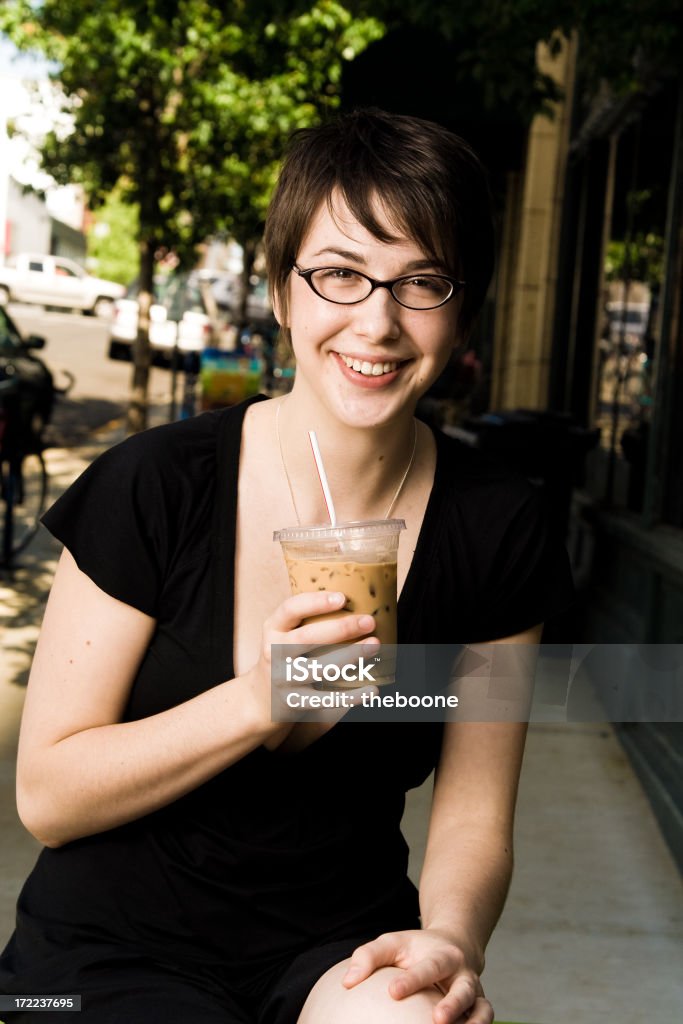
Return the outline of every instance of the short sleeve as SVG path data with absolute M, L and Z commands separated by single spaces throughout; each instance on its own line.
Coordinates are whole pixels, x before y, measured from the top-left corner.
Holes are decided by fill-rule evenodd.
M 508 514 L 503 518 L 504 527 L 495 547 L 485 580 L 481 607 L 484 635 L 481 640 L 492 640 L 514 635 L 558 615 L 572 605 L 575 595 L 568 555 L 561 539 L 551 528 L 546 504 L 541 490 L 525 483 L 514 496 L 506 495 Z
M 169 496 L 153 443 L 143 434 L 131 438 L 105 452 L 93 462 L 44 515 L 42 521 L 47 528 L 71 553 L 80 569 L 99 587 L 111 596 L 155 618 L 168 559 L 169 539 Z

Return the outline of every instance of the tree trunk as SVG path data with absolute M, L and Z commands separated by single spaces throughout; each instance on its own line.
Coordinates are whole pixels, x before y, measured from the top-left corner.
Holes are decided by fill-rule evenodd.
M 133 346 L 133 368 L 131 396 L 127 419 L 127 429 L 129 433 L 135 433 L 146 429 L 148 409 L 148 386 L 151 357 L 149 338 L 150 308 L 154 300 L 154 255 L 156 246 L 153 239 L 147 238 L 140 242 L 140 288 L 138 298 L 138 324 L 136 340 Z

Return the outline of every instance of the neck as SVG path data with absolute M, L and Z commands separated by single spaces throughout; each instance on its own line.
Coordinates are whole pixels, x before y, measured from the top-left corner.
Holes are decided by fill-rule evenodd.
M 417 436 L 415 420 L 409 410 L 399 421 L 373 426 L 356 427 L 341 423 L 318 402 L 303 402 L 293 393 L 281 400 L 279 427 L 282 453 L 301 523 L 323 522 L 327 519 L 327 513 L 308 436 L 308 430 L 315 430 L 339 521 L 346 521 L 384 517 L 411 460 Z M 406 479 L 402 492 L 410 480 Z

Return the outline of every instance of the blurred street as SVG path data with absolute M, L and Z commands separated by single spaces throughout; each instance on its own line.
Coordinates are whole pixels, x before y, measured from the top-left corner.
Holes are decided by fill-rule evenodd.
M 683 998 L 680 948 L 683 940 L 683 902 L 679 876 L 641 788 L 609 724 L 599 723 L 532 725 L 521 783 L 516 835 L 516 871 L 506 909 L 487 952 L 486 991 L 497 1009 L 497 1020 L 568 1024 L 608 1017 L 622 1024 L 642 1024 L 643 1020 L 673 1021 L 679 1018 Z M 11 933 L 16 896 L 40 849 L 19 823 L 15 810 L 14 781 L 18 726 L 32 652 L 59 549 L 44 530 L 21 559 L 13 578 L 0 580 L 0 946 Z M 48 454 L 54 497 L 102 450 L 124 437 L 120 420 L 93 433 L 67 448 L 51 449 Z M 418 880 L 423 856 L 431 785 L 431 780 L 409 794 L 403 828 L 411 848 L 410 875 Z M 154 406 L 151 423 L 163 421 L 167 398 L 160 389 L 161 404 Z M 49 352 L 68 352 L 69 338 L 50 342 Z
M 89 438 L 92 431 L 121 418 L 125 413 L 129 394 L 132 369 L 130 363 L 110 360 L 107 355 L 109 332 L 108 320 L 64 312 L 45 312 L 42 307 L 11 303 L 8 311 L 24 336 L 32 334 L 44 337 L 47 345 L 38 354 L 52 371 L 58 388 L 67 383 L 63 371 L 69 371 L 76 379 L 68 398 L 58 400 L 47 433 L 48 444 L 55 447 L 70 447 Z M 166 371 L 152 367 L 149 392 L 151 403 L 166 401 L 170 377 Z

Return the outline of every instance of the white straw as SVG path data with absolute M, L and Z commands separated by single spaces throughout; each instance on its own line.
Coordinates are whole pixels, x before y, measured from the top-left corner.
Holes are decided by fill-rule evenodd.
M 337 523 L 335 510 L 322 458 L 315 431 L 309 431 L 309 437 L 318 473 L 330 520 L 332 526 L 336 526 Z

